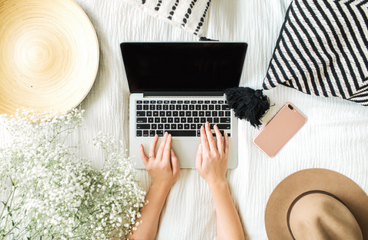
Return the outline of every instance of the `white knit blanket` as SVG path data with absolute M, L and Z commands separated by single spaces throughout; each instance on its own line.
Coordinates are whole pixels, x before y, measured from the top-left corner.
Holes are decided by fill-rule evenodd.
M 280 86 L 267 92 L 274 105 L 264 118 L 264 122 L 268 121 L 286 101 L 293 102 L 308 118 L 308 122 L 282 150 L 271 160 L 253 145 L 252 140 L 258 131 L 250 126 L 248 122 L 239 120 L 239 163 L 238 168 L 227 173 L 230 189 L 248 239 L 260 240 L 267 239 L 264 223 L 264 211 L 269 196 L 274 188 L 283 178 L 298 170 L 315 167 L 326 168 L 337 171 L 353 179 L 367 192 L 368 186 L 368 108 L 339 99 L 317 97 L 306 95 L 293 89 Z M 101 154 L 86 142 L 94 137 L 99 131 L 112 133 L 128 146 L 128 117 L 129 91 L 118 43 L 125 41 L 198 41 L 197 37 L 177 27 L 153 17 L 121 0 L 76 0 L 86 12 L 95 27 L 99 39 L 101 54 L 99 73 L 91 91 L 82 104 L 88 115 L 86 122 L 86 130 L 81 130 L 75 134 L 75 140 L 82 142 L 82 155 L 93 159 L 95 167 L 101 167 L 99 159 Z M 264 77 L 290 0 L 212 0 L 209 14 L 207 37 L 224 41 L 246 41 L 249 45 L 241 81 L 241 85 L 261 89 Z M 157 239 L 162 240 L 216 240 L 216 215 L 210 191 L 206 183 L 195 170 L 182 169 L 178 180 L 170 192 L 162 213 Z M 151 177 L 144 171 L 139 171 L 142 186 L 148 191 Z M 8 140 L 10 136 L 0 126 L 0 144 Z

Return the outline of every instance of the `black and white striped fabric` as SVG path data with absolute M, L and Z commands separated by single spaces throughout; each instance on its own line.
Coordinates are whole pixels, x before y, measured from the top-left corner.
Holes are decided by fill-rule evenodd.
M 206 25 L 206 21 L 205 20 L 208 15 L 211 0 L 124 0 L 127 2 L 141 9 L 147 13 L 153 16 L 170 23 L 176 26 L 180 27 L 189 32 L 199 37 L 204 37 Z
M 308 94 L 327 97 L 340 97 L 363 105 L 368 107 L 368 0 L 294 0 L 288 9 L 273 56 L 270 62 L 267 75 L 263 83 L 263 89 L 271 89 L 280 84 L 297 89 Z

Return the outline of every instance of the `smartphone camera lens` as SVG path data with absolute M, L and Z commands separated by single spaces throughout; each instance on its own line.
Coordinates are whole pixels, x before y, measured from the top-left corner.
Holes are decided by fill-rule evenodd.
M 292 105 L 288 104 L 290 105 L 288 105 L 289 109 L 293 110 L 294 109 Z

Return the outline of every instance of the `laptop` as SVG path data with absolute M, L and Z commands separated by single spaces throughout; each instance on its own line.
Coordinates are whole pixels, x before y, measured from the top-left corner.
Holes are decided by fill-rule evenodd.
M 211 129 L 216 123 L 222 134 L 229 133 L 229 148 L 228 169 L 235 169 L 238 164 L 237 150 L 238 144 L 238 122 L 233 112 L 227 104 L 226 97 L 224 93 L 225 89 L 239 86 L 247 48 L 247 44 L 242 42 L 124 42 L 120 45 L 127 78 L 130 90 L 129 118 L 130 122 L 129 131 L 129 155 L 134 156 L 135 168 L 141 169 L 145 168 L 140 156 L 139 145 L 143 144 L 147 156 L 149 156 L 149 149 L 153 138 L 156 134 L 160 137 L 158 143 L 157 150 L 165 131 L 172 135 L 172 148 L 178 157 L 181 168 L 195 168 L 196 152 L 201 141 L 199 128 L 206 123 L 210 123 Z

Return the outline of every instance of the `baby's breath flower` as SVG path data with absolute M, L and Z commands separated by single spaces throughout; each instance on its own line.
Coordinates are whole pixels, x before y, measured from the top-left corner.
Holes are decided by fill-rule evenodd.
M 64 146 L 63 141 L 76 129 L 83 126 L 86 111 L 74 109 L 69 112 L 62 112 L 54 110 L 40 114 L 31 109 L 21 108 L 13 116 L 0 115 L 0 125 L 5 126 L 12 136 L 12 141 L 0 148 L 0 215 L 0 234 L 7 233 L 14 239 L 69 239 L 110 239 L 114 236 L 127 237 L 132 228 L 136 228 L 139 224 L 136 219 L 140 217 L 139 211 L 145 202 L 145 192 L 138 186 L 136 173 L 131 163 L 131 158 L 127 157 L 122 141 L 117 141 L 109 134 L 103 134 L 99 132 L 92 142 L 96 147 L 105 150 L 104 168 L 97 170 L 92 168 L 90 160 L 78 158 L 73 148 L 78 150 L 78 146 Z

